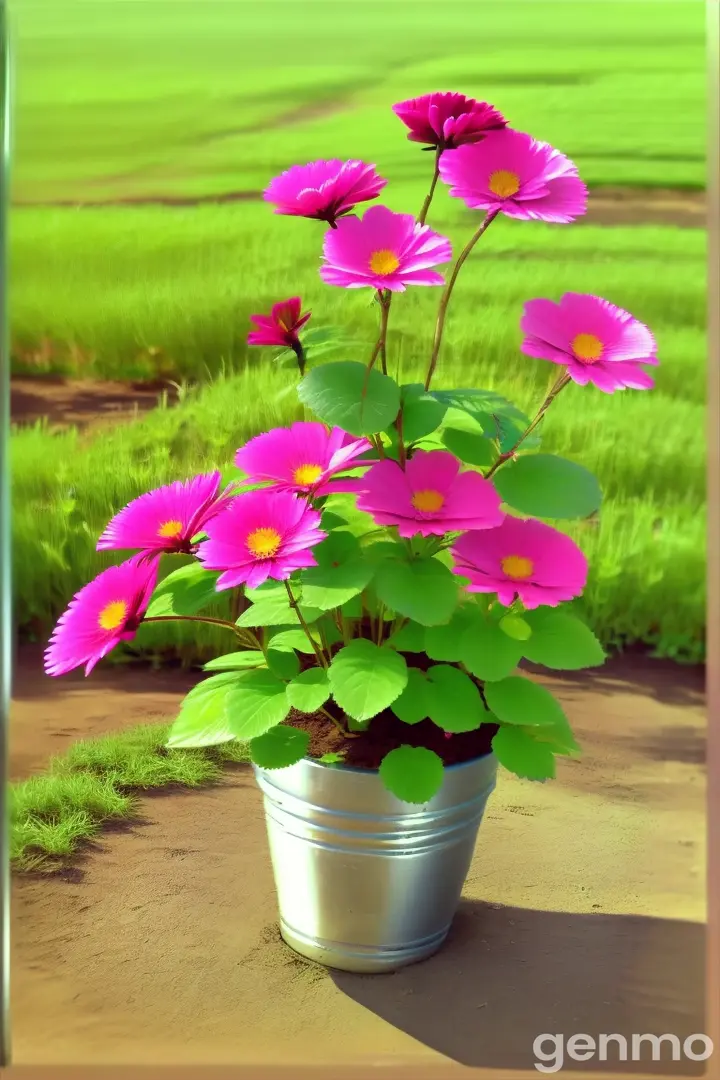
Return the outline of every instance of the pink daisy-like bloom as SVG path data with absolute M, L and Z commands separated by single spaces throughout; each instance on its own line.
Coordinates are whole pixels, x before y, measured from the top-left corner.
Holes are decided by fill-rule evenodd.
M 320 422 L 297 422 L 288 427 L 276 428 L 255 437 L 238 450 L 235 457 L 235 464 L 254 482 L 269 482 L 276 488 L 318 497 L 335 493 L 357 490 L 357 478 L 333 479 L 340 472 L 357 467 L 356 458 L 372 449 L 371 444 L 366 438 L 355 438 L 337 426 L 329 430 Z
M 156 560 L 150 563 L 135 556 L 129 560 L 105 570 L 76 594 L 54 629 L 45 653 L 44 668 L 48 675 L 59 676 L 85 664 L 85 676 L 89 675 L 97 663 L 121 642 L 133 639 L 156 585 L 158 566 Z
M 648 327 L 626 311 L 599 297 L 589 294 L 565 293 L 558 303 L 545 299 L 534 299 L 525 304 L 520 326 L 525 335 L 520 349 L 527 355 L 566 366 L 569 377 L 580 385 L 593 384 L 606 394 L 624 388 L 645 389 L 654 387 L 654 381 L 639 365 L 658 365 L 656 342 Z
M 324 283 L 347 288 L 369 287 L 403 293 L 408 285 L 444 285 L 444 276 L 430 268 L 450 261 L 452 253 L 450 241 L 424 225 L 418 224 L 412 215 L 396 213 L 379 204 L 367 210 L 362 218 L 352 217 L 341 220 L 335 230 L 326 232 L 323 249 L 324 264 L 319 271 Z
M 588 569 L 587 559 L 574 542 L 566 535 L 540 521 L 507 516 L 497 528 L 481 532 L 469 531 L 456 541 L 450 550 L 454 560 L 453 572 L 469 580 L 468 592 L 495 593 L 503 606 L 509 607 L 517 597 L 528 611 L 543 605 L 554 607 L 581 594 L 586 584 Z
M 491 482 L 473 471 L 461 472 L 459 461 L 447 451 L 417 451 L 407 462 L 404 470 L 394 461 L 385 459 L 372 466 L 362 479 L 362 491 L 357 500 L 358 509 L 368 512 L 379 526 L 396 526 L 401 537 L 440 535 L 450 532 L 492 529 L 504 520 L 500 497 Z
M 489 133 L 480 143 L 464 145 L 443 154 L 439 163 L 440 177 L 450 188 L 450 195 L 464 201 L 469 208 L 502 213 L 512 218 L 567 223 L 584 214 L 587 207 L 587 190 L 574 163 L 549 144 L 535 140 L 528 134 L 507 128 Z
M 307 164 L 293 166 L 273 179 L 263 194 L 263 199 L 276 206 L 275 213 L 323 220 L 333 225 L 338 217 L 353 210 L 357 204 L 376 198 L 388 182 L 377 174 L 375 166 L 358 160 L 343 161 L 339 159 L 313 161 Z
M 220 494 L 221 473 L 217 472 L 197 476 L 184 482 L 178 481 L 153 490 L 133 500 L 110 521 L 97 543 L 97 550 L 141 549 L 147 556 L 157 556 L 164 552 L 192 552 L 192 539 L 202 532 L 209 521 L 222 511 L 233 496 L 231 485 Z
M 299 343 L 298 332 L 307 323 L 311 316 L 310 312 L 301 315 L 301 298 L 295 297 L 276 304 L 272 307 L 270 315 L 251 314 L 250 320 L 258 328 L 248 334 L 247 344 L 259 346 L 273 346 L 295 348 Z
M 224 512 L 210 522 L 207 529 L 208 539 L 199 546 L 198 557 L 208 570 L 222 571 L 217 583 L 218 590 L 242 585 L 255 589 L 268 579 L 283 581 L 288 579 L 294 571 L 315 566 L 317 561 L 310 549 L 325 539 L 327 534 L 319 529 L 320 513 L 310 508 L 306 501 L 287 491 L 262 490 L 244 493 L 233 499 Z
M 435 92 L 395 104 L 392 109 L 409 130 L 408 139 L 443 150 L 481 141 L 489 131 L 505 128 L 507 122 L 501 113 L 491 105 L 454 92 Z

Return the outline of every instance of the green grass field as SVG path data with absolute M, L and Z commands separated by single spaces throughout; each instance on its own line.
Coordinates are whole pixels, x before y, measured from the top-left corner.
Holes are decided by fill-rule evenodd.
M 237 444 L 266 425 L 299 416 L 292 395 L 274 399 L 286 382 L 256 350 L 246 369 L 248 315 L 293 292 L 314 309 L 313 322 L 349 326 L 361 343 L 373 339 L 374 317 L 365 297 L 322 286 L 317 277 L 321 226 L 276 217 L 257 201 L 183 208 L 149 207 L 62 208 L 48 204 L 258 192 L 279 169 L 320 156 L 359 156 L 375 162 L 391 182 L 382 200 L 395 209 L 417 211 L 428 183 L 429 158 L 408 142 L 389 108 L 394 101 L 432 89 L 455 88 L 500 106 L 514 125 L 552 142 L 575 159 L 589 184 L 702 189 L 705 176 L 704 4 L 612 2 L 405 3 L 216 3 L 126 2 L 42 4 L 28 0 L 16 14 L 18 88 L 10 279 L 14 370 L 76 371 L 89 377 L 140 378 L 157 374 L 213 382 L 200 394 L 89 444 L 72 434 L 54 438 L 40 429 L 13 434 L 17 606 L 22 629 L 43 633 L 74 591 L 104 564 L 93 551 L 95 535 L 114 510 L 144 489 L 202 467 L 228 463 Z M 547 445 L 596 469 L 607 496 L 599 525 L 579 531 L 595 567 L 587 598 L 588 615 L 607 644 L 644 640 L 664 654 L 692 660 L 702 654 L 704 625 L 705 232 L 651 227 L 546 226 L 502 221 L 492 227 L 460 281 L 448 327 L 438 384 L 496 388 L 530 412 L 545 389 L 550 366 L 520 356 L 518 324 L 523 300 L 573 289 L 601 294 L 645 320 L 658 336 L 661 361 L 657 391 L 612 396 L 570 388 L 547 427 Z M 392 314 L 391 351 L 409 378 L 425 361 L 438 292 L 427 288 L 398 299 Z M 473 217 L 441 191 L 429 222 L 460 244 L 472 230 Z M 189 638 L 154 629 L 143 640 L 160 655 L 173 642 L 189 657 L 197 652 Z

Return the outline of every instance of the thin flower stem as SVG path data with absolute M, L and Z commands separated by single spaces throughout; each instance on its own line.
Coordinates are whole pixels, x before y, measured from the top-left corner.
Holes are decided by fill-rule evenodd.
M 369 362 L 367 368 L 368 374 L 374 367 L 379 356 L 381 360 L 381 370 L 383 374 L 387 374 L 387 366 L 386 343 L 389 315 L 392 298 L 392 294 L 388 291 L 377 290 L 377 298 L 381 308 L 380 331 Z
M 293 594 L 289 581 L 284 582 L 290 605 L 297 615 L 300 625 L 307 637 L 311 645 L 320 666 L 324 668 L 328 666 L 327 662 L 311 633 L 307 623 Z
M 384 621 L 383 617 L 384 613 L 384 605 L 381 600 L 378 605 L 378 622 L 376 643 L 379 647 L 382 643 L 384 627 Z
M 443 150 L 437 146 L 435 156 L 434 171 L 429 191 L 425 199 L 421 210 L 417 220 L 419 225 L 424 225 L 435 192 L 439 177 L 439 163 Z
M 337 729 L 345 738 L 356 738 L 359 733 L 350 732 L 343 727 L 342 723 L 337 719 L 327 710 L 321 706 L 318 711 L 318 712 L 326 717 Z
M 254 635 L 248 633 L 242 628 L 237 627 L 234 623 L 224 620 L 209 617 L 195 616 L 168 615 L 166 616 L 157 616 L 144 618 L 142 622 L 146 624 L 173 621 L 194 622 L 207 624 L 222 627 L 230 630 L 238 636 L 242 642 L 246 642 L 251 638 L 253 641 L 253 647 L 258 644 Z
M 534 431 L 559 393 L 570 381 L 570 376 L 564 372 L 558 379 L 543 402 L 535 417 L 510 450 L 501 454 L 485 474 L 486 479 L 492 477 L 496 470 L 515 455 L 517 451 L 526 438 Z
M 480 226 L 462 251 L 455 264 L 445 287 L 440 303 L 438 313 L 431 357 L 424 386 L 428 390 L 436 368 L 442 341 L 448 305 L 461 268 L 476 244 L 498 214 L 498 209 L 487 212 Z

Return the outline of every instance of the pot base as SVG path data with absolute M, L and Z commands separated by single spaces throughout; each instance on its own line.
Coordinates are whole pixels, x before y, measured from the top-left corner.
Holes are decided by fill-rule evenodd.
M 282 939 L 293 951 L 308 960 L 325 967 L 360 974 L 388 974 L 407 966 L 425 960 L 437 952 L 445 941 L 450 929 L 449 925 L 439 933 L 404 948 L 385 948 L 374 945 L 366 949 L 356 944 L 347 944 L 304 935 L 291 927 L 281 917 L 279 925 Z

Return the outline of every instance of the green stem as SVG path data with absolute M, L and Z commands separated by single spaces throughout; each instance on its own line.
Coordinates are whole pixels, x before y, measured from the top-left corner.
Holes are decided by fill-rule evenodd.
M 194 622 L 207 624 L 221 627 L 231 630 L 241 641 L 246 642 L 251 638 L 254 643 L 253 648 L 257 643 L 257 639 L 242 628 L 237 627 L 234 623 L 212 617 L 192 616 L 170 615 L 165 616 L 146 617 L 141 621 L 145 624 L 173 621 Z
M 284 582 L 290 605 L 297 615 L 300 625 L 307 637 L 311 645 L 320 666 L 326 669 L 328 665 L 322 651 L 318 646 L 311 633 L 307 623 L 293 594 L 289 581 Z
M 536 428 L 552 403 L 560 392 L 570 381 L 570 376 L 565 373 L 559 377 L 540 407 L 534 419 L 511 448 L 511 449 L 501 454 L 485 474 L 486 479 L 490 478 L 500 466 L 513 457 L 523 442 Z
M 439 163 L 443 151 L 439 146 L 436 150 L 435 157 L 434 171 L 429 191 L 425 199 L 421 210 L 417 220 L 420 225 L 424 225 L 435 192 L 439 177 Z
M 388 291 L 377 290 L 377 298 L 381 308 L 381 315 L 379 335 L 373 350 L 367 369 L 368 374 L 374 368 L 379 355 L 381 359 L 381 370 L 383 374 L 387 374 L 386 340 L 387 336 L 389 315 L 392 298 L 392 294 Z
M 448 305 L 461 268 L 476 244 L 500 211 L 496 210 L 487 212 L 480 226 L 462 251 L 455 264 L 443 292 L 439 306 L 431 357 L 424 386 L 428 390 L 436 368 L 441 346 Z
M 320 707 L 318 712 L 326 717 L 337 729 L 345 738 L 353 738 L 357 737 L 357 733 L 354 733 L 347 731 L 339 720 L 332 716 L 330 712 L 323 707 Z

